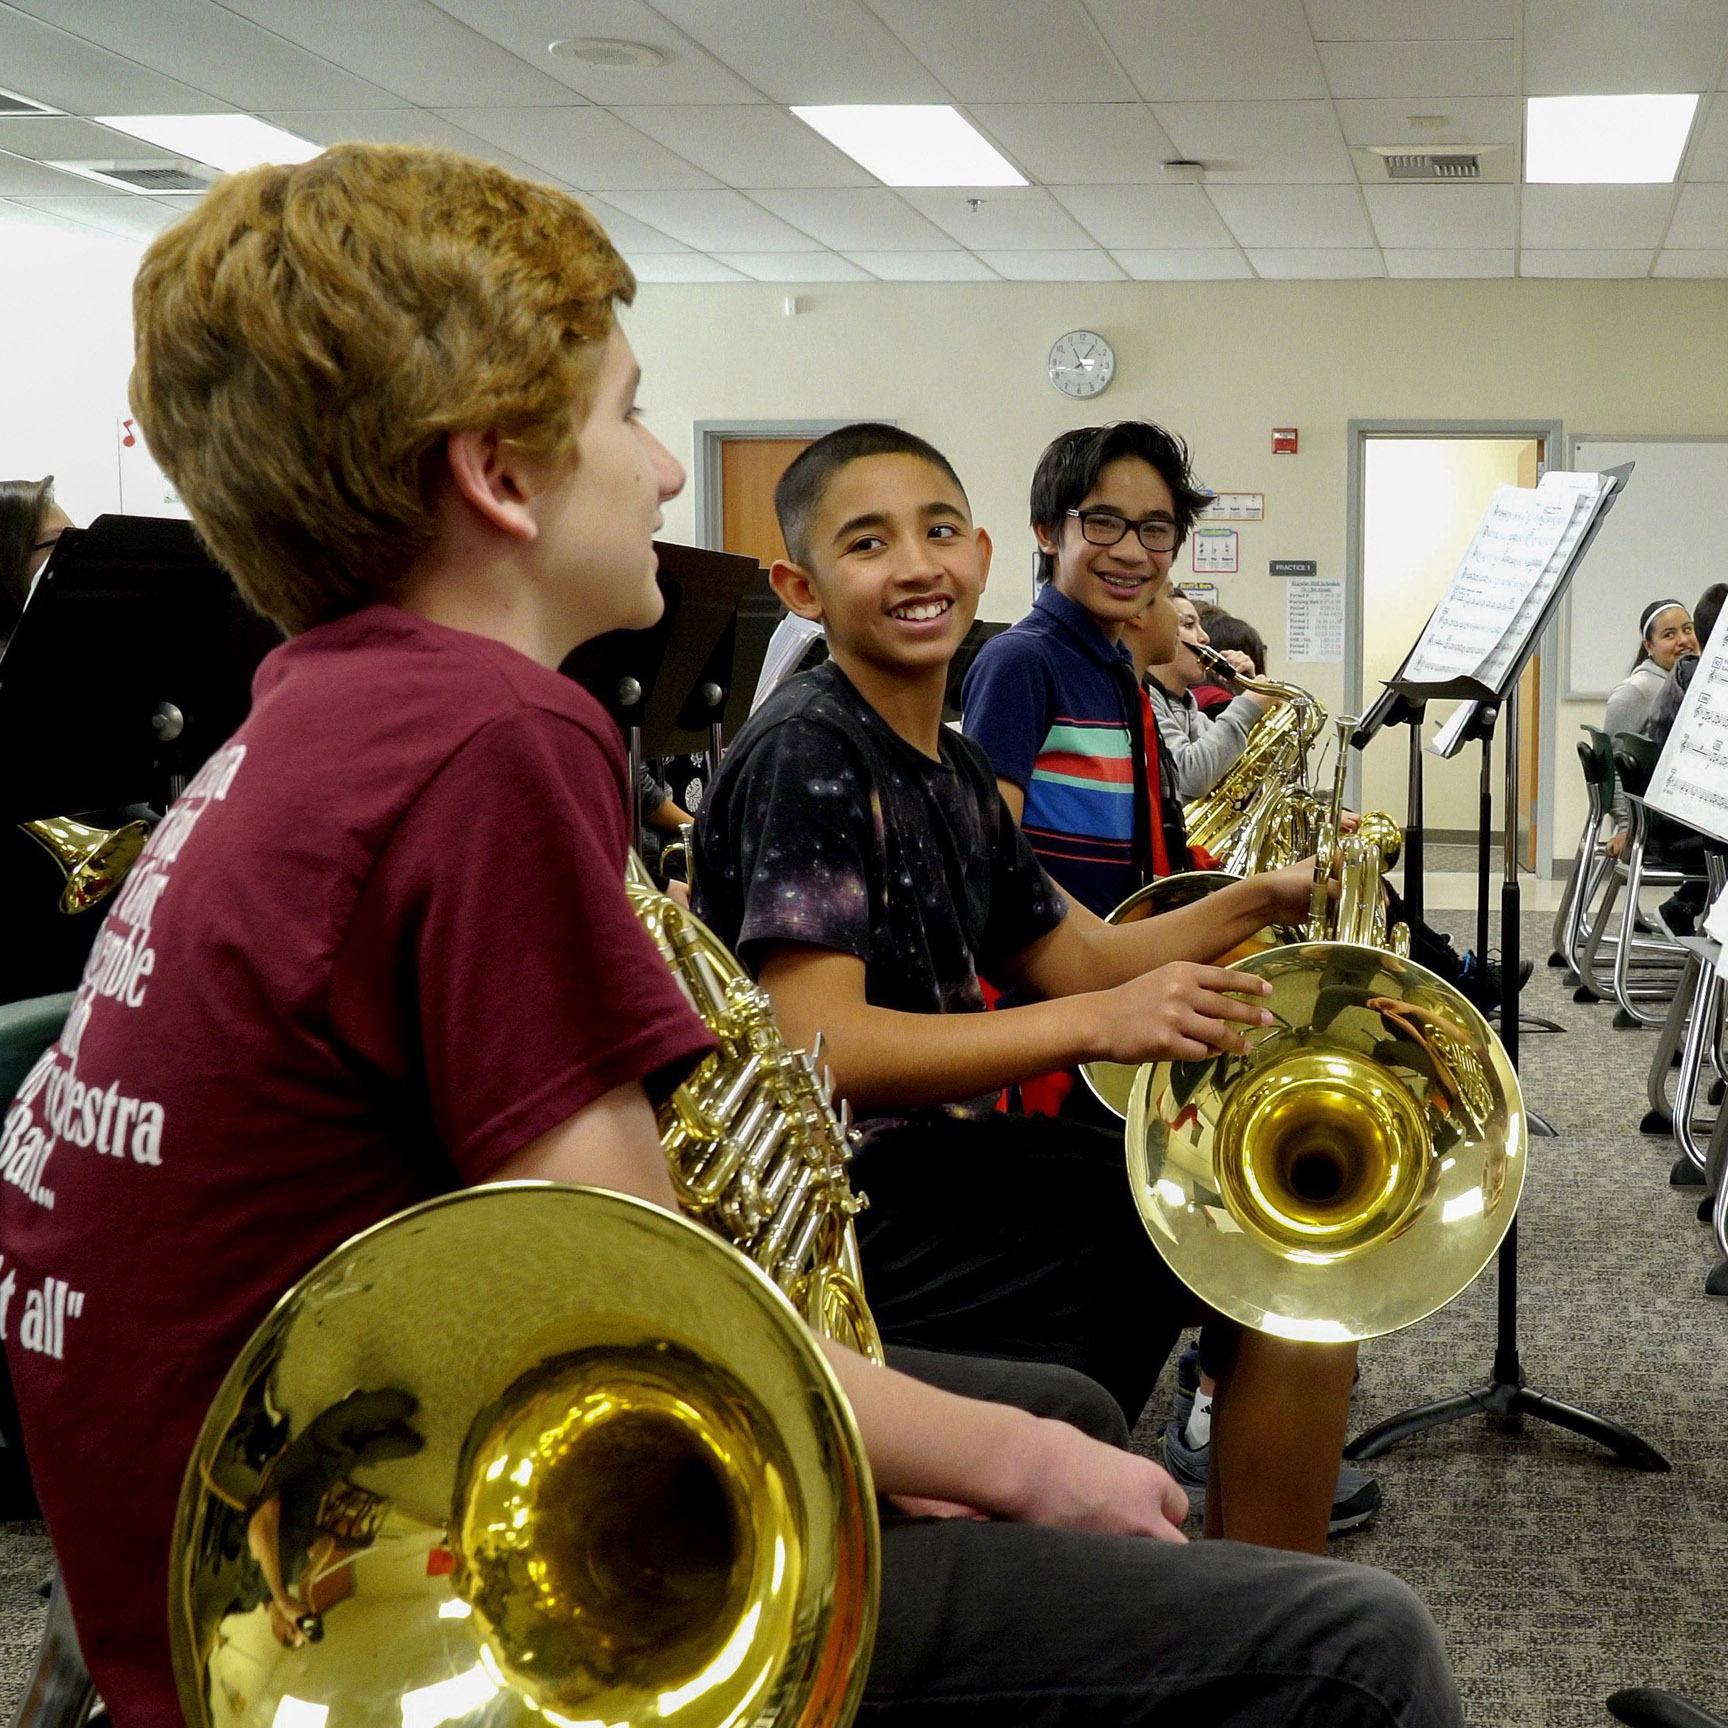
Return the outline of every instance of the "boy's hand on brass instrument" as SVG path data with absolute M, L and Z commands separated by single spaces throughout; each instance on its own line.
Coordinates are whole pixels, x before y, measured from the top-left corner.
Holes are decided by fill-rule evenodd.
M 1264 1026 L 1272 1021 L 1257 999 L 1271 992 L 1265 981 L 1223 968 L 1181 961 L 1151 970 L 1112 990 L 1097 993 L 1094 1000 L 1102 1010 L 1097 1055 L 1101 1059 L 1134 1064 L 1165 1059 L 1199 1060 L 1220 1051 L 1245 1052 L 1249 1045 L 1235 1025 Z

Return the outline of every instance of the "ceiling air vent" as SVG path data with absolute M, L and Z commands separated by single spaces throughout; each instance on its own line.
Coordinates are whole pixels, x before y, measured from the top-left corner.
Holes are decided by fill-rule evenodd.
M 1384 155 L 1387 178 L 1393 181 L 1472 180 L 1481 178 L 1481 157 L 1474 153 L 1400 153 Z
M 153 159 L 120 161 L 51 161 L 47 165 L 105 185 L 140 193 L 204 193 L 217 177 L 215 170 L 185 159 Z

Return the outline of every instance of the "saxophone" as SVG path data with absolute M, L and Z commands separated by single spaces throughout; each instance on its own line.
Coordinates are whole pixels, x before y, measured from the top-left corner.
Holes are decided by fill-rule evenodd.
M 819 1070 L 821 1039 L 814 1053 L 790 1050 L 780 1035 L 770 1000 L 721 942 L 691 911 L 659 891 L 634 852 L 627 863 L 625 887 L 633 910 L 719 1045 L 659 1108 L 661 1142 L 682 1210 L 723 1237 L 768 1273 L 817 1333 L 883 1363 L 883 1346 L 864 1294 L 854 1217 L 867 1202 L 852 1190 L 846 1168 L 857 1139 L 846 1102 L 835 1115 L 830 1076 Z

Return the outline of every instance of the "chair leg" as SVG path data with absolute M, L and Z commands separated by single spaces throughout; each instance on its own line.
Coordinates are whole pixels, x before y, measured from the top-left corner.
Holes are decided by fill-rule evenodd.
M 1715 1199 L 1711 1219 L 1712 1234 L 1717 1250 L 1723 1257 L 1706 1279 L 1706 1293 L 1710 1295 L 1728 1295 L 1728 1168 L 1728 1107 L 1719 1113 L 1709 1148 L 1708 1169 L 1714 1179 Z
M 1602 994 L 1598 974 L 1599 956 L 1622 885 L 1621 873 L 1611 858 L 1607 861 L 1610 867 L 1606 874 L 1606 887 L 1591 923 L 1579 967 L 1580 981 L 1575 1000 L 1599 1000 Z
M 1720 976 L 1713 966 L 1702 969 L 1698 988 L 1692 1001 L 1672 1113 L 1674 1135 L 1684 1155 L 1701 1174 L 1705 1172 L 1708 1159 L 1706 1148 L 1698 1144 L 1692 1122 L 1706 1046 L 1715 1040 L 1722 995 Z
M 1586 880 L 1594 820 L 1587 816 L 1566 880 L 1551 929 L 1551 957 L 1557 957 L 1563 964 L 1568 951 L 1568 938 L 1573 920 L 1574 910 L 1581 884 Z
M 1667 1075 L 1681 1046 L 1688 1021 L 1688 1010 L 1697 989 L 1699 961 L 1688 951 L 1686 972 L 1664 1019 L 1660 1039 L 1648 1074 L 1647 1091 L 1650 1107 L 1640 1123 L 1640 1132 L 1646 1134 L 1666 1134 L 1672 1131 L 1672 1117 L 1666 1091 Z

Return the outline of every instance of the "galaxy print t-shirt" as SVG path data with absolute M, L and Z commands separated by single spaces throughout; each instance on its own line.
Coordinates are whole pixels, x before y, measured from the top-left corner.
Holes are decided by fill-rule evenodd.
M 1003 805 L 988 759 L 975 743 L 947 727 L 941 728 L 941 761 L 931 759 L 896 735 L 832 661 L 781 684 L 739 731 L 699 812 L 696 845 L 697 911 L 753 971 L 767 948 L 788 942 L 852 954 L 866 963 L 866 998 L 875 1006 L 912 1013 L 978 1012 L 986 1007 L 979 977 L 1006 978 L 1008 960 L 1061 924 L 1068 907 Z M 994 1094 L 949 1106 L 956 1115 L 985 1114 L 996 1101 Z

